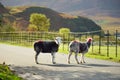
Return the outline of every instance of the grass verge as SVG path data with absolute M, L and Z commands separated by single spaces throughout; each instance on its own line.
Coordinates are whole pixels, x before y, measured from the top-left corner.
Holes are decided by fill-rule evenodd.
M 23 79 L 19 77 L 11 71 L 9 67 L 6 65 L 0 64 L 0 80 L 23 80 Z

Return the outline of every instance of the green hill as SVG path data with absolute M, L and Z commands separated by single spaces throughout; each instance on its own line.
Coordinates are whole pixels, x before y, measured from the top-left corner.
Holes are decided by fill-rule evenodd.
M 63 27 L 68 28 L 72 31 L 70 32 L 85 32 L 92 31 L 101 30 L 101 27 L 95 23 L 95 22 L 90 19 L 84 17 L 78 16 L 73 16 L 68 14 L 60 13 L 48 8 L 42 7 L 30 7 L 23 6 L 19 7 L 11 7 L 7 8 L 9 9 L 9 14 L 4 16 L 7 20 L 6 19 L 7 23 L 9 19 L 9 23 L 10 23 L 19 30 L 25 30 L 23 31 L 27 30 L 27 28 L 29 24 L 29 18 L 32 13 L 40 13 L 44 14 L 49 18 L 50 18 L 51 25 L 50 28 L 49 32 L 50 31 L 57 31 L 61 28 Z
M 42 7 L 29 7 L 27 8 L 21 12 L 13 14 L 16 18 L 27 21 L 29 21 L 29 18 L 32 13 L 40 13 L 45 14 L 49 19 L 50 17 L 51 25 L 50 30 L 54 31 L 58 31 L 60 28 L 64 27 L 68 28 L 73 32 L 79 32 L 90 31 L 101 30 L 100 26 L 99 26 L 91 20 L 90 19 L 78 16 L 74 16 L 61 13 L 59 13 L 48 8 Z

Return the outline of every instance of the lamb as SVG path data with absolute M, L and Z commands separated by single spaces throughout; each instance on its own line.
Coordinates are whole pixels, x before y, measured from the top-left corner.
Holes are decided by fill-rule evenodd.
M 73 52 L 75 53 L 75 58 L 77 63 L 79 64 L 79 62 L 77 58 L 78 53 L 81 53 L 81 58 L 80 63 L 85 63 L 84 58 L 84 54 L 87 53 L 89 48 L 90 48 L 92 40 L 92 38 L 88 38 L 86 43 L 82 43 L 78 41 L 75 40 L 75 41 L 70 42 L 69 47 L 69 51 L 68 62 L 70 65 L 70 58 Z
M 41 53 L 51 53 L 52 57 L 52 63 L 55 64 L 56 64 L 55 59 L 55 53 L 58 52 L 58 49 L 61 42 L 61 37 L 56 37 L 54 41 L 44 41 L 40 40 L 34 43 L 34 49 L 36 53 L 35 58 L 36 65 L 37 64 L 39 64 L 37 60 L 37 58 L 40 52 Z

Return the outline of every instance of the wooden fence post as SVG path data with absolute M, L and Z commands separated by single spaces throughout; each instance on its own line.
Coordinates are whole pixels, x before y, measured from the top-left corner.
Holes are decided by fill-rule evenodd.
M 107 31 L 107 57 L 109 57 L 109 34 L 110 36 L 108 29 Z
M 100 31 L 99 38 L 99 54 L 101 54 L 101 33 Z
M 65 34 L 63 34 L 63 40 L 65 40 Z M 64 50 L 64 46 L 65 42 L 63 42 L 63 52 Z
M 116 58 L 117 56 L 117 46 L 118 42 L 117 37 L 118 31 L 116 29 Z
M 93 46 L 94 39 L 92 42 L 92 52 L 93 54 L 94 46 L 93 48 L 94 44 Z M 92 38 L 93 40 L 94 36 L 92 33 Z

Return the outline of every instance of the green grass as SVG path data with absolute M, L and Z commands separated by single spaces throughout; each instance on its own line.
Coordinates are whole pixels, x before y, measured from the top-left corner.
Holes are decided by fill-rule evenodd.
M 98 46 L 94 46 L 95 50 L 94 48 L 94 52 L 93 53 L 90 49 L 89 54 L 86 55 L 89 57 L 102 59 L 109 60 L 117 62 L 120 62 L 120 52 L 119 54 L 120 50 L 120 45 L 117 49 L 118 49 L 117 52 L 117 58 L 116 56 L 116 47 L 114 46 L 110 46 L 109 48 L 109 52 L 107 52 L 107 46 L 101 46 L 101 53 L 98 52 L 99 48 Z M 110 54 L 107 54 L 108 53 Z
M 7 65 L 4 65 L 0 64 L 0 80 L 21 80 L 23 79 L 19 77 L 13 73 Z

